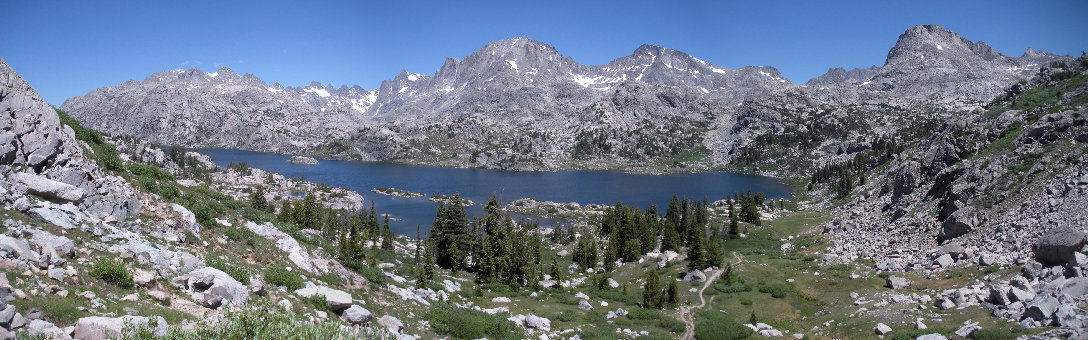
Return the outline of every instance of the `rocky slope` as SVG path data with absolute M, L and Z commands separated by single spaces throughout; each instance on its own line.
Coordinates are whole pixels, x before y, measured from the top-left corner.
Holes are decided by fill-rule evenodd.
M 1074 62 L 1041 69 L 1032 80 L 1012 86 L 986 108 L 944 119 L 928 134 L 923 136 L 882 165 L 869 163 L 868 181 L 863 181 L 845 204 L 834 210 L 837 217 L 822 227 L 835 241 L 825 258 L 835 261 L 872 260 L 879 271 L 946 271 L 965 266 L 1023 266 L 1023 276 L 1005 277 L 1003 282 L 978 283 L 943 293 L 935 304 L 942 309 L 981 304 L 999 316 L 1019 322 L 1022 327 L 1059 326 L 1078 330 L 1081 337 L 1088 324 L 1081 309 L 1086 297 L 1085 264 L 1088 200 L 1088 147 L 1088 57 L 1083 56 Z
M 239 76 L 227 68 L 211 74 L 196 69 L 161 72 L 139 82 L 131 81 L 67 100 L 61 108 L 95 129 L 114 134 L 132 135 L 159 143 L 307 154 L 332 158 L 393 161 L 439 165 L 531 170 L 582 168 L 632 168 L 697 170 L 726 165 L 741 151 L 740 137 L 762 133 L 734 124 L 740 115 L 760 110 L 767 99 L 804 110 L 770 113 L 802 118 L 798 111 L 818 111 L 825 107 L 844 110 L 850 105 L 889 105 L 914 112 L 931 105 L 951 110 L 971 110 L 1050 62 L 1070 59 L 1032 50 L 1017 58 L 1002 56 L 984 43 L 969 41 L 936 25 L 909 28 L 892 49 L 884 66 L 860 70 L 833 69 L 805 85 L 795 85 L 770 67 L 722 68 L 675 50 L 646 45 L 605 65 L 581 65 L 552 47 L 523 37 L 492 42 L 461 60 L 449 58 L 433 77 L 404 71 L 374 90 L 315 84 L 300 89 L 266 84 L 252 75 Z M 745 121 L 758 126 L 761 116 L 748 115 Z
M 94 223 L 103 219 L 122 220 L 139 211 L 140 207 L 133 190 L 123 179 L 108 174 L 101 170 L 95 162 L 85 157 L 72 129 L 63 126 L 53 108 L 40 99 L 36 91 L 0 58 L 0 129 L 0 184 L 18 210 L 26 212 L 45 220 L 63 220 L 71 224 L 86 222 Z M 29 193 L 41 196 L 45 200 L 16 199 Z

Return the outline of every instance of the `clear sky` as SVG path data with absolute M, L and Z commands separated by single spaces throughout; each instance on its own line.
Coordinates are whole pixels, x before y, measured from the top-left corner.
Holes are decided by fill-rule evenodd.
M 983 40 L 1005 55 L 1018 56 L 1028 47 L 1077 56 L 1088 49 L 1088 1 L 856 1 L 557 1 L 346 1 L 104 1 L 0 0 L 0 55 L 50 102 L 58 107 L 66 98 L 166 70 L 197 67 L 210 73 L 222 66 L 288 86 L 304 86 L 314 79 L 320 83 L 358 85 L 371 90 L 403 69 L 431 76 L 448 56 L 460 59 L 490 42 L 520 35 L 554 45 L 562 53 L 583 64 L 600 64 L 627 55 L 643 43 L 676 49 L 725 68 L 752 65 L 774 66 L 795 83 L 803 83 L 833 67 L 864 67 L 881 64 L 900 33 L 914 25 L 939 24 L 973 41 Z

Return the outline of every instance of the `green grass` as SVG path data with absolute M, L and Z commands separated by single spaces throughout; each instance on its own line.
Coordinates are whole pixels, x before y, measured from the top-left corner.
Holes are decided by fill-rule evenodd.
M 431 330 L 440 335 L 446 335 L 458 339 L 477 339 L 481 338 L 496 339 L 519 339 L 520 335 L 515 325 L 503 317 L 490 315 L 483 312 L 455 307 L 451 305 L 442 303 L 437 303 L 432 305 L 429 311 L 424 315 L 424 319 L 430 322 Z

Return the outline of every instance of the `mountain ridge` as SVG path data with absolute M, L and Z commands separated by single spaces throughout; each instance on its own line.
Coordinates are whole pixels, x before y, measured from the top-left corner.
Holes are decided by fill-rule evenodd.
M 304 87 L 271 86 L 252 74 L 239 75 L 227 67 L 210 74 L 196 69 L 159 72 L 141 82 L 130 81 L 66 100 L 61 108 L 96 129 L 116 134 L 134 135 L 158 143 L 268 151 L 342 159 L 392 161 L 449 166 L 533 170 L 592 168 L 632 168 L 644 163 L 680 165 L 666 160 L 686 150 L 703 156 L 696 168 L 720 167 L 736 157 L 735 148 L 748 125 L 735 127 L 738 116 L 763 99 L 806 97 L 832 106 L 879 102 L 898 107 L 936 105 L 945 109 L 966 110 L 980 107 L 1011 85 L 1052 62 L 1072 59 L 1030 49 L 1017 58 L 1003 56 L 984 43 L 970 41 L 937 25 L 911 27 L 899 37 L 884 66 L 847 71 L 833 68 L 807 85 L 794 84 L 769 66 L 719 67 L 678 50 L 643 44 L 630 54 L 599 65 L 580 64 L 551 46 L 522 36 L 491 42 L 460 60 L 450 57 L 430 76 L 403 70 L 374 90 L 314 82 Z M 624 121 L 636 121 L 646 109 L 664 102 L 666 107 L 700 111 L 662 111 L 667 117 L 649 119 L 646 123 L 586 131 L 604 111 Z M 699 131 L 696 143 L 667 140 L 649 134 L 667 120 Z M 511 154 L 503 145 L 527 134 L 549 136 L 540 143 L 553 145 Z M 600 143 L 591 155 L 574 148 L 591 135 Z M 657 95 L 622 91 L 632 82 L 648 85 Z M 436 135 L 434 129 L 445 130 L 455 122 L 464 130 L 446 131 L 446 137 Z M 666 143 L 670 152 L 648 156 L 641 151 L 663 149 Z M 469 132 L 493 136 L 495 142 L 464 134 Z M 673 88 L 697 94 L 675 96 Z M 622 105 L 601 105 L 602 100 L 621 101 Z M 584 115 L 585 109 L 603 111 Z M 686 117 L 712 117 L 690 121 Z M 474 157 L 485 153 L 498 157 Z M 619 135 L 638 135 L 632 140 Z M 423 149 L 426 144 L 438 152 Z

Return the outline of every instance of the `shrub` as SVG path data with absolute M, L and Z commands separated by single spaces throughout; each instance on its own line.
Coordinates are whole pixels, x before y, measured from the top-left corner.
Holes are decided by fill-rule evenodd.
M 668 330 L 673 333 L 682 333 L 686 331 L 686 324 L 674 318 L 666 316 L 662 316 L 659 320 L 659 326 L 663 328 Z
M 293 313 L 284 311 L 265 297 L 255 301 L 245 308 L 233 309 L 227 312 L 226 317 L 232 322 L 221 322 L 209 327 L 202 327 L 190 332 L 177 327 L 170 327 L 165 336 L 156 336 L 151 327 L 137 327 L 133 325 L 126 325 L 121 339 L 157 340 L 162 339 L 170 340 L 207 339 L 288 339 L 292 340 L 313 339 L 346 339 L 353 338 L 372 339 L 389 338 L 389 335 L 380 329 L 365 327 L 357 332 L 342 328 L 340 322 L 330 322 L 316 323 Z
M 265 276 L 265 280 L 270 286 L 274 287 L 283 286 L 291 290 L 295 290 L 303 288 L 304 284 L 302 278 L 296 273 L 289 271 L 285 268 L 280 266 L 273 266 L 266 269 L 264 274 Z
M 381 287 L 387 284 L 387 278 L 383 271 L 378 268 L 366 266 L 362 266 L 358 271 L 360 275 L 361 275 L 374 285 Z
M 91 276 L 124 288 L 129 288 L 133 286 L 133 277 L 131 272 L 127 266 L 120 261 L 106 258 L 101 258 L 94 261 L 90 272 Z
M 699 340 L 708 339 L 744 339 L 752 335 L 752 330 L 733 320 L 724 314 L 720 313 L 706 312 L 700 312 L 698 315 L 698 321 L 695 325 L 694 337 Z
M 784 284 L 778 283 L 773 284 L 763 285 L 759 287 L 759 292 L 771 294 L 772 297 L 777 298 L 785 298 L 789 293 L 791 289 L 790 287 Z
M 168 172 L 156 166 L 136 163 L 132 163 L 126 166 L 129 172 L 137 176 L 145 176 L 160 180 L 174 180 L 174 176 Z
M 431 330 L 440 335 L 446 335 L 460 339 L 476 339 L 480 338 L 499 339 L 518 339 L 520 335 L 513 323 L 503 317 L 490 315 L 479 311 L 459 308 L 443 303 L 435 303 L 423 317 L 430 322 Z
M 739 282 L 734 282 L 731 284 L 727 285 L 719 283 L 713 285 L 714 289 L 720 292 L 728 294 L 750 291 L 751 287 L 743 283 Z

